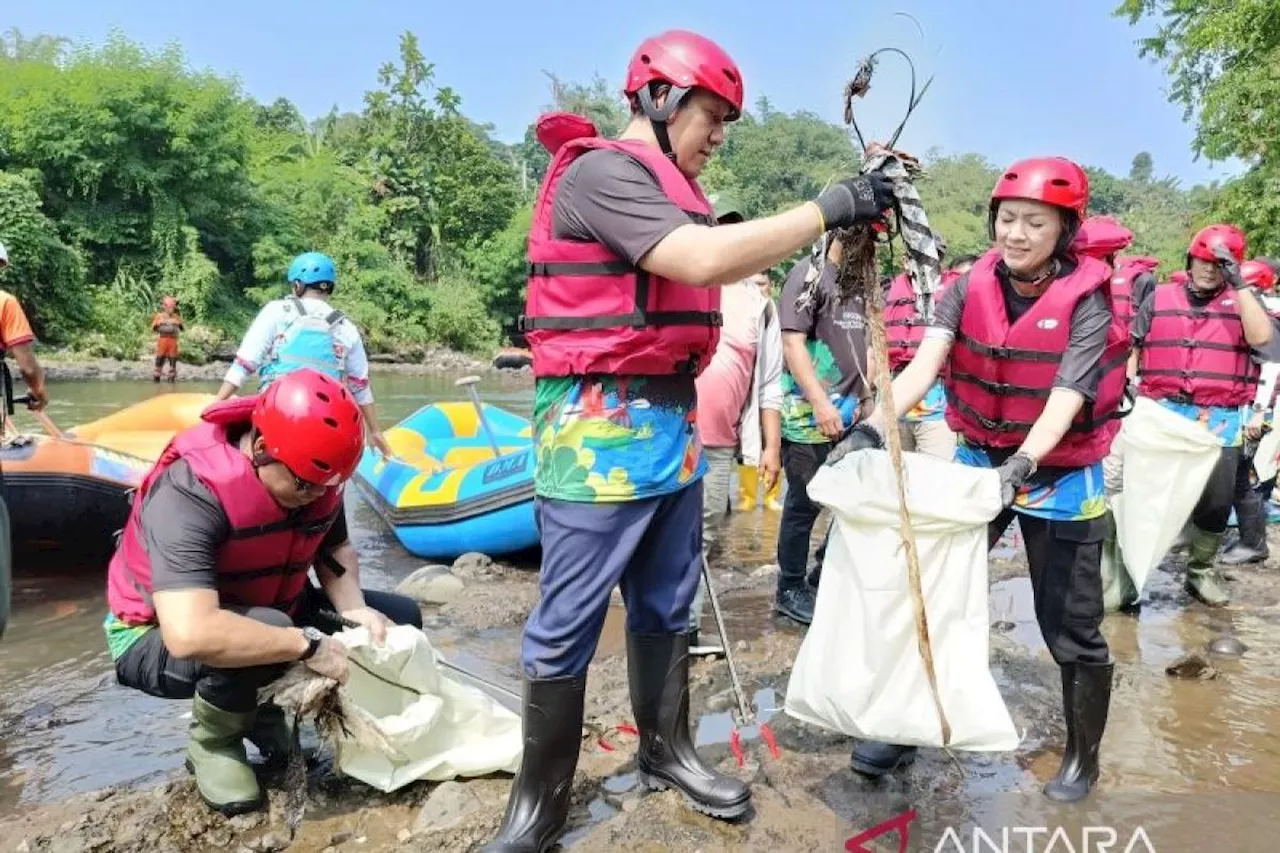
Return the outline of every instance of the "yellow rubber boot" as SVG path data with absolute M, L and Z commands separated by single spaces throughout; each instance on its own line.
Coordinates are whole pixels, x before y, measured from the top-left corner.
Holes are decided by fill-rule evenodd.
M 780 497 L 783 477 L 779 476 L 772 487 L 767 493 L 764 501 L 764 505 L 768 510 L 776 512 L 782 511 L 783 507 Z
M 737 512 L 749 513 L 754 510 L 758 493 L 758 470 L 756 466 L 741 464 L 738 468 L 739 490 L 739 502 L 737 508 Z

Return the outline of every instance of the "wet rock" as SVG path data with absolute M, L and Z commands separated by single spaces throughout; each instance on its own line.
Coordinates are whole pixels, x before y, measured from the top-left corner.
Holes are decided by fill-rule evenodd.
M 1192 680 L 1210 680 L 1216 678 L 1219 673 L 1197 652 L 1190 652 L 1166 667 L 1166 674 L 1178 678 Z
M 455 830 L 484 811 L 488 805 L 467 786 L 454 781 L 449 781 L 441 784 L 434 789 L 417 816 L 412 829 L 414 834 L 444 832 Z
M 1207 648 L 1210 653 L 1226 657 L 1240 657 L 1248 650 L 1247 646 L 1238 639 L 1229 635 L 1222 635 L 1211 640 Z
M 395 588 L 395 592 L 410 597 L 421 603 L 430 604 L 446 604 L 456 599 L 462 592 L 465 586 L 462 580 L 452 573 L 448 566 L 429 564 L 416 570 Z
M 276 853 L 289 847 L 291 842 L 286 833 L 276 831 L 269 833 L 257 839 L 257 843 L 255 849 L 261 853 Z
M 231 831 L 227 827 L 223 827 L 211 831 L 207 836 L 205 840 L 210 844 L 219 848 L 224 848 L 229 847 L 233 839 Z
M 487 577 L 494 573 L 494 567 L 492 558 L 485 554 L 477 552 L 469 552 L 458 557 L 454 562 L 452 568 L 452 574 L 462 578 L 480 578 Z

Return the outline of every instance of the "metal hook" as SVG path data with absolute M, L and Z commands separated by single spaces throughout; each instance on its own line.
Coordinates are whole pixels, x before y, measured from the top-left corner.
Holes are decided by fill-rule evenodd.
M 904 51 L 895 47 L 886 47 L 875 51 L 862 61 L 857 72 L 845 89 L 845 120 L 852 128 L 865 155 L 867 149 L 867 145 L 854 116 L 853 100 L 864 96 L 870 87 L 871 78 L 879 56 L 884 53 L 891 53 L 899 55 L 906 61 L 911 75 L 910 94 L 905 115 L 886 144 L 887 149 L 893 149 L 913 112 L 918 106 L 934 80 L 934 75 L 930 76 L 921 89 L 917 90 L 917 74 L 913 59 Z

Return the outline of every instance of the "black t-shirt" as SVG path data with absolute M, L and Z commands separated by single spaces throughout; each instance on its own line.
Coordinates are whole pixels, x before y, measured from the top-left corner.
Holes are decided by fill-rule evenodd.
M 1155 291 L 1154 287 L 1139 305 L 1131 329 L 1132 344 L 1136 348 L 1141 349 L 1147 335 L 1150 331 L 1154 316 Z M 1273 317 L 1272 322 L 1273 330 L 1270 343 L 1263 347 L 1251 347 L 1251 358 L 1255 363 L 1262 364 L 1272 361 L 1280 361 L 1280 324 Z M 1173 287 L 1182 286 L 1187 288 L 1188 303 L 1194 308 L 1204 308 L 1217 296 L 1217 291 L 1204 296 L 1188 285 L 1167 284 L 1160 287 Z

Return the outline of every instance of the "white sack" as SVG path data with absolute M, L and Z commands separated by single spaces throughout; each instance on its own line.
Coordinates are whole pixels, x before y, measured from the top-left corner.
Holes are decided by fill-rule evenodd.
M 520 717 L 475 688 L 451 680 L 435 663 L 435 654 L 425 634 L 410 625 L 391 626 L 384 647 L 375 647 L 366 628 L 350 629 L 335 635 L 349 650 L 352 660 L 347 684 L 341 688 L 344 705 L 359 708 L 395 752 L 389 756 L 345 736 L 337 744 L 336 759 L 339 770 L 387 793 L 416 780 L 444 781 L 458 777 L 478 777 L 497 771 L 515 772 L 521 760 L 523 742 Z M 388 681 L 418 690 L 422 695 L 389 684 L 364 671 L 357 662 Z
M 1259 441 L 1258 448 L 1253 460 L 1254 470 L 1260 482 L 1264 482 L 1276 476 L 1278 468 L 1276 458 L 1280 451 L 1280 431 L 1273 426 Z
M 808 496 L 832 510 L 834 519 L 813 620 L 795 662 L 787 690 L 785 711 L 799 720 L 856 737 L 905 745 L 942 747 L 942 729 L 919 650 L 893 470 L 886 450 L 853 452 L 833 466 L 821 468 L 808 485 Z M 987 527 L 1002 509 L 998 474 L 916 453 L 903 454 L 932 649 L 942 704 L 952 731 L 951 748 L 974 751 L 1009 751 L 1020 741 L 989 669 Z
M 1207 428 L 1164 407 L 1149 398 L 1139 397 L 1123 424 L 1123 489 L 1113 500 L 1118 542 L 1125 568 L 1140 594 L 1150 574 L 1168 552 L 1191 514 L 1220 457 L 1221 443 Z M 1104 548 L 1104 559 L 1110 558 Z

